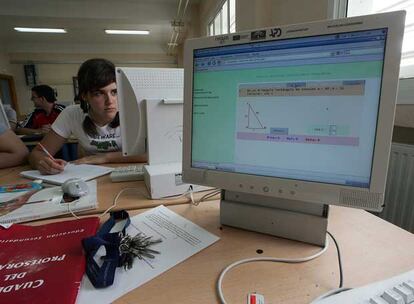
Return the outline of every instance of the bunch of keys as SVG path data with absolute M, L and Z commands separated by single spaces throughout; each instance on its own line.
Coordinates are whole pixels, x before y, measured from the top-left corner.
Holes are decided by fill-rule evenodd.
M 140 259 L 147 258 L 155 258 L 154 254 L 158 254 L 161 252 L 154 250 L 150 249 L 149 247 L 155 244 L 162 242 L 161 238 L 153 241 L 151 236 L 146 236 L 139 232 L 136 236 L 132 237 L 130 235 L 126 235 L 122 238 L 120 242 L 119 249 L 121 256 L 121 265 L 126 269 L 131 269 L 133 265 L 133 261 L 136 256 Z

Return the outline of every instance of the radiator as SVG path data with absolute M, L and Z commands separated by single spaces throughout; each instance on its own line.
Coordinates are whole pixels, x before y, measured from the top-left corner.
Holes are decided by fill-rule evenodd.
M 414 232 L 414 145 L 393 143 L 391 150 L 385 194 L 385 206 L 382 212 L 377 215 L 382 218 L 402 228 L 411 232 Z

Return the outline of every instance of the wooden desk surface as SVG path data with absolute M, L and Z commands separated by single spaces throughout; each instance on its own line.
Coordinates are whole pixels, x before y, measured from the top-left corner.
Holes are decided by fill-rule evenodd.
M 188 199 L 184 197 L 173 199 L 150 200 L 144 181 L 134 181 L 114 183 L 111 180 L 109 174 L 97 179 L 98 206 L 96 209 L 75 213 L 79 215 L 94 214 L 100 214 L 109 208 L 113 203 L 115 197 L 122 189 L 129 188 L 123 192 L 117 201 L 117 206 L 111 210 L 118 210 L 123 209 L 128 210 L 154 207 L 162 204 L 165 205 L 171 205 L 189 203 Z M 30 166 L 19 166 L 19 167 L 0 169 L 0 185 L 11 184 L 21 182 L 27 182 L 27 179 L 19 175 L 20 172 L 26 170 L 30 170 Z M 196 200 L 208 192 L 204 192 L 196 193 L 194 196 Z M 128 164 L 108 164 L 108 166 L 116 167 L 119 166 L 125 166 Z M 218 194 L 215 198 L 219 198 Z
M 320 248 L 310 245 L 219 225 L 219 201 L 201 203 L 198 207 L 190 205 L 168 206 L 172 210 L 178 213 L 220 237 L 221 240 L 147 283 L 125 295 L 113 303 L 120 304 L 147 303 L 219 303 L 216 293 L 216 281 L 222 269 L 239 259 L 264 256 L 294 258 L 309 256 L 317 252 Z M 329 221 L 329 230 L 336 238 L 340 246 L 343 262 L 345 287 L 356 287 L 414 269 L 414 236 L 410 233 L 384 221 L 364 211 L 340 207 L 332 207 Z M 241 265 L 228 273 L 224 279 L 223 290 L 227 303 L 246 303 L 246 293 L 255 291 L 264 295 L 267 303 L 301 304 L 308 303 L 321 294 L 338 287 L 339 279 L 337 253 L 334 245 L 331 240 L 328 251 L 320 257 L 310 262 L 298 264 L 288 264 L 265 262 L 259 262 Z M 144 210 L 130 212 L 131 216 L 144 211 Z M 263 250 L 263 254 L 257 254 L 258 249 Z
M 216 281 L 222 269 L 240 259 L 264 256 L 294 258 L 308 256 L 317 252 L 319 248 L 314 246 L 224 226 L 219 224 L 219 206 L 218 201 L 203 202 L 197 207 L 189 204 L 171 205 L 170 209 L 178 213 L 220 237 L 221 240 L 147 283 L 125 295 L 113 303 L 120 304 L 143 303 L 218 303 L 216 292 Z M 361 210 L 338 207 L 332 207 L 329 222 L 329 231 L 334 234 L 340 246 L 343 262 L 345 287 L 356 287 L 389 277 L 414 268 L 414 236 L 410 233 L 382 220 L 371 214 Z M 247 293 L 255 291 L 264 295 L 267 303 L 282 303 L 291 304 L 308 303 L 318 296 L 338 286 L 338 264 L 335 246 L 332 241 L 330 247 L 326 253 L 315 260 L 300 264 L 286 264 L 266 262 L 260 262 L 241 265 L 226 275 L 223 286 L 225 297 L 228 303 L 245 303 Z M 108 175 L 98 179 L 98 190 L 99 210 L 104 210 L 112 203 L 112 199 L 120 189 L 132 186 L 140 190 L 145 188 L 143 182 L 111 183 Z M 148 200 L 142 195 L 131 192 L 120 198 L 118 208 L 134 209 L 154 206 L 165 202 Z M 17 175 L 27 166 L 0 170 L 0 184 L 26 180 Z M 146 209 L 130 211 L 131 215 L 138 214 Z M 57 220 L 56 219 L 33 223 L 34 225 Z M 258 249 L 263 250 L 263 254 L 257 254 Z

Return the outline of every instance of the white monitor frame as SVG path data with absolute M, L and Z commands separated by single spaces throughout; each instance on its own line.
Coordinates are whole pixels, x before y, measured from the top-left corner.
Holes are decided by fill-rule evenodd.
M 183 99 L 163 99 L 161 100 L 157 99 L 153 100 L 149 99 L 146 101 L 147 133 L 148 155 L 148 165 L 152 165 L 172 163 L 181 163 L 182 159 L 182 144 L 183 122 Z
M 390 13 L 300 24 L 268 28 L 225 35 L 187 40 L 184 52 L 185 79 L 184 84 L 184 120 L 183 181 L 211 186 L 228 190 L 278 198 L 311 202 L 340 205 L 377 211 L 382 209 L 386 180 L 394 118 L 403 33 L 404 27 L 405 12 L 399 11 Z M 382 84 L 380 96 L 378 119 L 373 159 L 371 181 L 369 189 L 323 183 L 235 173 L 195 168 L 191 166 L 192 144 L 193 83 L 193 51 L 198 49 L 233 45 L 254 42 L 331 34 L 381 28 L 387 28 L 388 32 L 385 50 Z M 262 40 L 251 40 L 254 33 L 265 33 Z M 271 37 L 273 32 L 277 32 L 280 36 Z
M 147 145 L 147 130 L 146 105 L 145 100 L 158 100 L 175 101 L 183 101 L 183 69 L 175 68 L 144 68 L 116 67 L 116 77 L 118 93 L 118 102 L 122 140 L 122 147 L 123 155 L 136 155 L 148 152 Z

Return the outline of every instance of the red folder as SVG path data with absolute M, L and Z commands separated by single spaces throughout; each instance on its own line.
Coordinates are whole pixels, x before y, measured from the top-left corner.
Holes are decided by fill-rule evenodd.
M 75 303 L 85 269 L 85 260 L 82 249 L 81 239 L 95 235 L 99 225 L 99 218 L 95 217 L 83 218 L 85 219 L 64 221 L 38 226 L 32 226 L 15 224 L 7 229 L 0 227 L 0 303 L 28 303 L 33 304 L 40 303 L 44 304 L 49 303 Z

